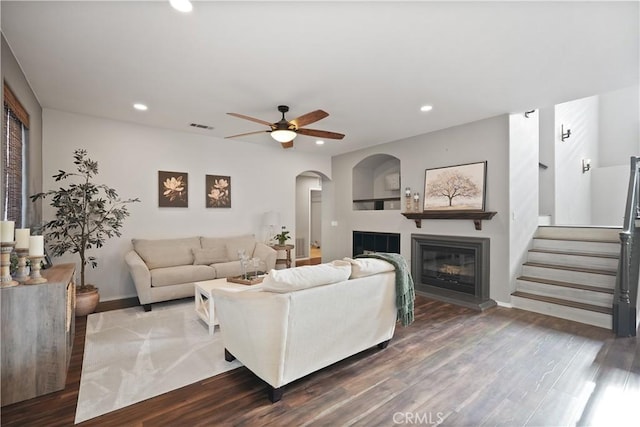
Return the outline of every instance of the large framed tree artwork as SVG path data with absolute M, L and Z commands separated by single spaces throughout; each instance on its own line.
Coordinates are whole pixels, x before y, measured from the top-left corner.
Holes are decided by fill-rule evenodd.
M 430 169 L 425 170 L 424 207 L 424 211 L 484 211 L 485 205 L 486 172 L 487 161 Z

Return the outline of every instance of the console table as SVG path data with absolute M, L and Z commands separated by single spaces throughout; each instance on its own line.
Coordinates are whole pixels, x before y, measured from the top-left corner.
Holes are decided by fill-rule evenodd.
M 23 285 L 1 289 L 1 331 L 2 337 L 1 360 L 1 406 L 21 401 L 63 389 L 65 384 L 74 339 L 75 321 L 75 263 L 56 265 L 40 272 L 49 282 L 32 285 Z
M 284 251 L 286 256 L 284 257 L 286 258 L 277 258 L 276 261 L 276 265 L 279 264 L 285 264 L 286 268 L 290 268 L 292 263 L 291 256 L 291 251 L 294 247 L 295 246 L 290 244 L 286 244 L 284 245 L 271 245 L 270 247 L 279 252 Z

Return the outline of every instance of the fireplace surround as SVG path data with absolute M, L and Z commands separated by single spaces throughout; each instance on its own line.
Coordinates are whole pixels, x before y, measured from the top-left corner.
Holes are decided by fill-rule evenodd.
M 484 310 L 497 304 L 489 298 L 490 258 L 490 239 L 461 236 L 454 236 L 411 234 L 411 267 L 416 291 L 425 296 L 479 310 Z

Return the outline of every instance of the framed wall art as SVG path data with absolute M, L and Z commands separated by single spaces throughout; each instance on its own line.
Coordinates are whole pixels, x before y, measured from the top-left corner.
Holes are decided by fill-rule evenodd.
M 159 193 L 158 198 L 158 203 L 159 207 L 188 207 L 188 173 L 179 172 L 158 171 L 158 189 Z
M 206 175 L 205 183 L 206 197 L 206 206 L 209 208 L 231 208 L 231 181 L 230 176 Z
M 424 211 L 445 210 L 455 211 L 476 210 L 484 211 L 485 203 L 486 173 L 487 161 L 425 170 L 424 207 Z

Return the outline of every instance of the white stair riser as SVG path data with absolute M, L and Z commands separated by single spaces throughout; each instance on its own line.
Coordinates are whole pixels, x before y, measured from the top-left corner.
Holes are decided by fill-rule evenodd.
M 569 282 L 572 283 L 597 286 L 613 289 L 615 286 L 615 276 L 605 275 L 567 270 L 539 267 L 535 266 L 523 265 L 522 271 L 522 275 L 538 278 Z
M 620 246 L 618 243 L 598 242 L 586 242 L 580 241 L 560 240 L 538 239 L 534 238 L 533 243 L 533 248 L 538 249 L 542 249 L 562 251 L 581 252 L 599 254 L 607 254 L 619 256 L 620 252 Z
M 586 256 L 562 254 L 539 252 L 532 251 L 528 253 L 528 261 L 540 263 L 577 267 L 594 268 L 617 270 L 618 264 L 618 259 L 612 258 L 605 258 L 590 256 Z
M 560 318 L 571 320 L 604 328 L 610 330 L 612 327 L 612 315 L 569 307 L 515 296 L 511 296 L 511 301 L 514 308 L 518 308 Z
M 537 228 L 536 237 L 545 237 L 559 239 L 567 238 L 572 239 L 581 238 L 579 239 L 598 240 L 619 240 L 619 234 L 622 230 L 622 228 L 602 228 L 580 227 L 562 227 L 556 226 L 546 227 L 542 226 Z
M 604 293 L 581 289 L 578 289 L 522 280 L 517 280 L 517 290 L 528 293 L 552 297 L 589 304 L 605 307 L 612 307 L 613 303 L 613 294 Z

